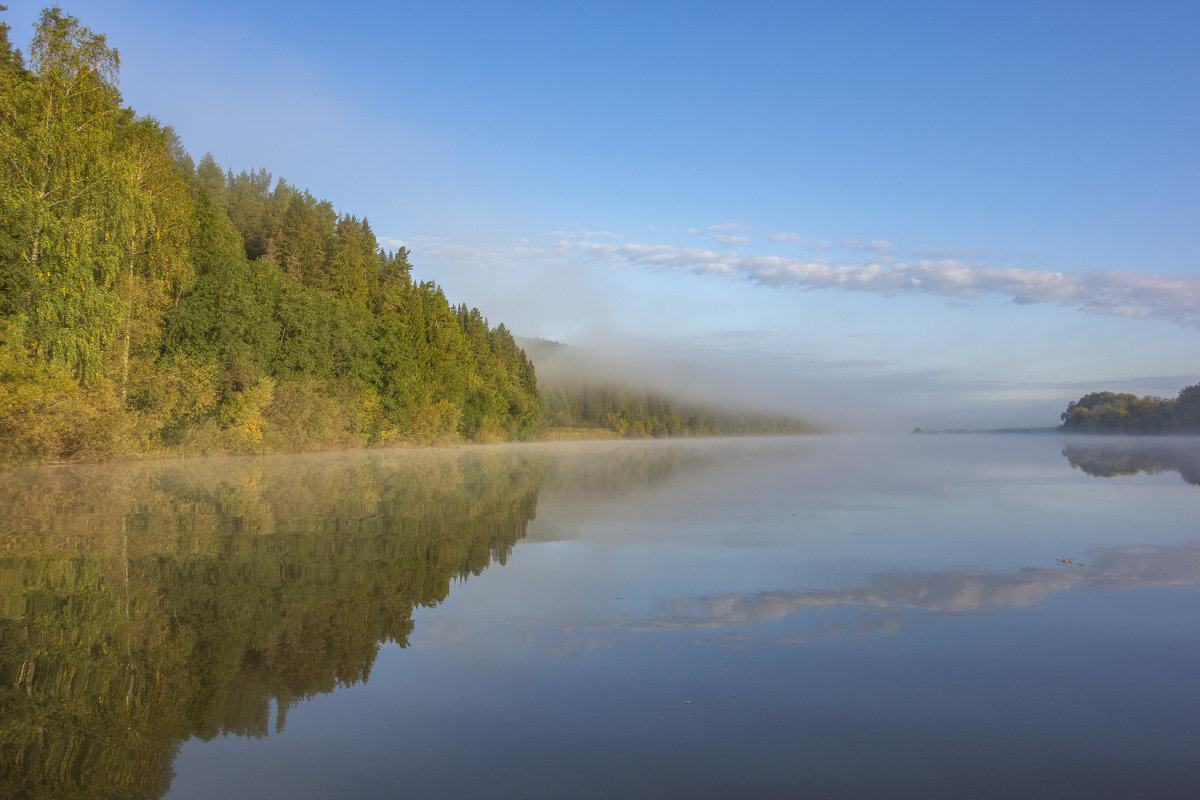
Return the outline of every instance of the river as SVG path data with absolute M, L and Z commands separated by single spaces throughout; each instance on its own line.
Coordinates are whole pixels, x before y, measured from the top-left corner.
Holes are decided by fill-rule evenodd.
M 903 435 L 553 444 L 161 461 L 20 469 L 0 476 L 0 797 L 322 798 L 327 797 L 1186 797 L 1200 787 L 1200 709 L 1194 683 L 1200 655 L 1200 440 L 1038 435 Z

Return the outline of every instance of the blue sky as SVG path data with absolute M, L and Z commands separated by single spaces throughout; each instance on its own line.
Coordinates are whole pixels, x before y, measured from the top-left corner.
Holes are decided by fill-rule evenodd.
M 1104 388 L 1171 396 L 1200 377 L 1200 35 L 1200 5 L 1194 2 L 624 3 L 162 3 L 109 1 L 63 4 L 122 53 L 121 87 L 126 103 L 175 127 L 196 159 L 208 151 L 234 171 L 262 167 L 371 222 L 379 237 L 410 246 L 418 277 L 441 282 L 452 302 L 464 301 L 518 333 L 603 348 L 649 372 L 711 394 L 741 395 L 762 406 L 875 427 L 1051 425 L 1068 400 Z M 23 48 L 41 6 L 8 0 L 12 40 Z

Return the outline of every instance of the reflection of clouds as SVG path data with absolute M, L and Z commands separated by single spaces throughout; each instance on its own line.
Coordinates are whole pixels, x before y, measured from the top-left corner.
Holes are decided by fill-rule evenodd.
M 1193 586 L 1200 583 L 1200 542 L 1171 548 L 1149 547 L 1108 548 L 1093 551 L 1091 563 L 1097 570 L 1088 586 L 1105 590 L 1117 589 L 1156 588 L 1179 586 Z
M 423 635 L 417 642 L 494 647 L 496 643 L 482 644 L 489 632 L 520 648 L 541 648 L 564 657 L 601 650 L 648 633 L 692 633 L 691 638 L 654 638 L 655 649 L 704 645 L 737 650 L 755 648 L 767 642 L 794 646 L 847 635 L 858 638 L 899 632 L 907 611 L 957 614 L 1036 605 L 1052 595 L 1068 589 L 1108 591 L 1200 585 L 1200 545 L 1200 541 L 1177 546 L 1105 548 L 1091 551 L 1088 567 L 1077 565 L 1027 569 L 1001 575 L 980 570 L 953 570 L 936 573 L 890 571 L 871 576 L 864 587 L 841 590 L 774 591 L 745 594 L 681 598 L 662 603 L 654 613 L 639 617 L 621 615 L 591 624 L 572 625 L 531 617 L 449 619 L 431 616 L 422 620 Z M 833 612 L 840 610 L 852 612 L 849 619 L 818 613 L 808 631 L 766 638 L 760 633 L 743 629 L 775 622 L 798 612 Z
M 958 570 L 939 573 L 892 571 L 872 576 L 865 587 L 843 590 L 773 591 L 754 594 L 680 598 L 664 604 L 655 614 L 629 622 L 625 628 L 637 631 L 705 630 L 767 624 L 797 612 L 849 607 L 957 612 L 1033 605 L 1058 592 L 1071 588 L 1109 590 L 1200 585 L 1200 542 L 1171 547 L 1139 547 L 1098 549 L 1091 554 L 1091 567 L 1027 568 L 1015 573 L 998 574 L 975 570 Z M 874 628 L 859 630 L 855 633 L 894 632 L 898 626 L 898 617 L 871 618 L 859 624 Z

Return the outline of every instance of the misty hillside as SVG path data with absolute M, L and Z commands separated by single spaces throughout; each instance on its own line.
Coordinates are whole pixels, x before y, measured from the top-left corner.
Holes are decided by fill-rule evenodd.
M 517 343 L 533 362 L 537 376 L 543 423 L 550 438 L 572 438 L 570 434 L 597 433 L 632 438 L 743 435 L 799 434 L 813 431 L 813 426 L 801 420 L 728 407 L 684 397 L 669 389 L 646 385 L 647 381 L 630 377 L 632 372 L 620 363 L 604 359 L 589 351 L 546 339 L 517 337 Z

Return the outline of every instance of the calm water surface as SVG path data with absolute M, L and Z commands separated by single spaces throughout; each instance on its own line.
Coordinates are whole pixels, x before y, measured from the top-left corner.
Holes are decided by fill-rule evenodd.
M 1200 797 L 1200 440 L 964 435 L 613 443 L 204 460 L 25 470 L 0 476 L 0 797 L 324 798 L 329 797 Z

